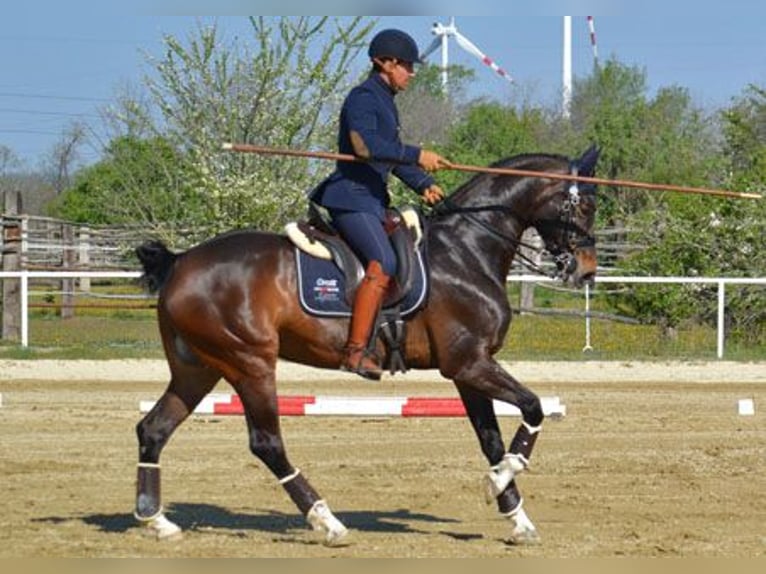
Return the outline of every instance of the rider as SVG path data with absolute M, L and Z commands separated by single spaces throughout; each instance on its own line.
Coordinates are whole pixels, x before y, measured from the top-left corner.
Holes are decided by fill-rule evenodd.
M 393 96 L 406 89 L 411 78 L 415 75 L 414 64 L 420 60 L 416 42 L 406 33 L 396 29 L 387 29 L 376 34 L 369 45 L 368 54 L 373 67 L 367 79 L 350 91 L 345 100 L 340 113 L 338 144 L 339 151 L 368 161 L 362 162 L 338 162 L 335 171 L 310 193 L 310 199 L 326 208 L 330 215 L 334 226 L 364 263 L 366 274 L 356 293 L 341 368 L 375 380 L 381 378 L 382 370 L 377 358 L 368 354 L 366 348 L 377 315 L 397 265 L 396 256 L 383 226 L 390 201 L 387 185 L 390 171 L 423 198 L 430 206 L 444 198 L 444 192 L 427 172 L 449 167 L 450 163 L 435 152 L 402 143 L 399 137 L 399 117 Z

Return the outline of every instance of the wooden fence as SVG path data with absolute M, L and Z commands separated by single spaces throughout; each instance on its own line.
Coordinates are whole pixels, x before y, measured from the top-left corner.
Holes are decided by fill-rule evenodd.
M 3 271 L 138 271 L 140 267 L 134 252 L 134 248 L 152 236 L 141 226 L 103 226 L 78 224 L 57 219 L 23 214 L 19 193 L 7 192 L 3 194 L 2 232 L 0 239 Z M 625 242 L 625 230 L 605 229 L 597 232 L 600 268 L 607 270 L 616 268 L 621 258 L 638 247 Z M 2 339 L 19 340 L 20 293 L 18 278 L 2 279 L 3 294 Z M 74 296 L 76 291 L 89 293 L 91 278 L 81 277 L 46 281 L 61 294 L 61 315 L 66 318 L 74 313 Z M 205 230 L 197 229 L 175 230 L 175 249 L 185 249 L 207 236 Z M 512 275 L 528 273 L 521 258 L 517 258 L 511 271 Z M 538 259 L 542 268 L 553 266 L 550 261 Z M 525 242 L 536 244 L 534 235 L 525 238 Z M 531 305 L 522 303 L 523 308 Z M 531 291 L 525 299 L 530 299 Z

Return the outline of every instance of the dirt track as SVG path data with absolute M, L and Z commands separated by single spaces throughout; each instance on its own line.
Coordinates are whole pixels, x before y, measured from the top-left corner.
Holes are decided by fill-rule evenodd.
M 627 556 L 762 556 L 766 555 L 766 369 L 760 364 L 652 365 L 512 365 L 511 370 L 541 395 L 558 395 L 568 409 L 564 420 L 546 422 L 529 474 L 519 478 L 527 509 L 544 538 L 541 546 L 515 547 L 504 544 L 510 526 L 483 502 L 478 485 L 486 465 L 465 419 L 426 419 L 322 417 L 282 418 L 290 459 L 302 469 L 353 533 L 354 545 L 339 549 L 324 548 L 307 528 L 281 487 L 248 452 L 242 417 L 193 417 L 175 434 L 163 457 L 163 492 L 169 516 L 186 529 L 180 542 L 158 542 L 144 536 L 132 519 L 136 448 L 134 433 L 139 400 L 157 398 L 164 388 L 164 365 L 111 364 L 45 364 L 16 362 L 0 364 L 0 557 L 63 556 L 396 557 Z M 392 378 L 376 385 L 326 372 L 322 375 L 281 366 L 282 394 L 331 394 L 455 395 L 452 387 L 433 374 Z M 754 398 L 756 416 L 738 416 L 737 399 Z M 508 440 L 518 420 L 506 417 L 502 422 Z M 90 376 L 101 368 L 104 376 Z

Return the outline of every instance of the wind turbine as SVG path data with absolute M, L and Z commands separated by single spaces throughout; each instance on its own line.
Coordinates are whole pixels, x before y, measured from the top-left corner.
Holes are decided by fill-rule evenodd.
M 448 51 L 448 38 L 453 37 L 459 46 L 467 52 L 480 60 L 498 74 L 509 82 L 513 83 L 512 77 L 485 54 L 474 44 L 459 32 L 456 27 L 454 17 L 450 17 L 450 22 L 446 26 L 438 22 L 433 24 L 432 32 L 436 37 L 420 57 L 423 61 L 438 48 L 441 48 L 441 72 L 442 88 L 445 94 L 448 90 L 448 66 L 449 62 Z

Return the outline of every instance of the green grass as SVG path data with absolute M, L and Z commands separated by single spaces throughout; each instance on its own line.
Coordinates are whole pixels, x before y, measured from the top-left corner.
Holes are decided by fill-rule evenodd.
M 591 350 L 585 351 L 585 322 L 582 317 L 554 315 L 527 314 L 514 317 L 505 345 L 498 355 L 502 360 L 614 360 L 716 360 L 716 332 L 712 327 L 692 326 L 679 329 L 669 338 L 656 326 L 631 324 L 595 318 L 591 321 Z M 29 359 L 43 358 L 74 359 L 162 358 L 163 354 L 156 321 L 156 312 L 152 309 L 132 309 L 80 308 L 73 319 L 61 320 L 55 308 L 32 308 L 30 315 L 29 336 L 30 346 L 25 349 L 14 343 L 0 342 L 0 358 Z M 539 309 L 582 311 L 584 306 L 583 294 L 540 287 L 535 290 L 535 306 Z M 726 340 L 724 358 L 730 360 L 766 360 L 766 350 L 761 346 L 742 346 Z M 93 283 L 93 294 L 141 294 L 141 288 L 131 281 Z M 610 312 L 603 295 L 592 298 L 592 311 Z M 77 295 L 77 304 L 105 304 L 113 301 Z M 508 290 L 510 304 L 517 307 L 519 286 L 511 283 Z M 33 300 L 59 303 L 58 299 L 50 294 Z M 131 304 L 146 305 L 152 301 L 138 301 Z
M 555 316 L 523 315 L 514 317 L 504 348 L 499 352 L 499 358 L 505 360 L 712 360 L 716 358 L 716 334 L 714 329 L 703 327 L 680 328 L 672 339 L 664 336 L 657 327 L 649 325 L 633 325 L 594 319 L 591 323 L 591 351 L 583 352 L 585 341 L 585 327 L 583 318 Z M 70 359 L 162 358 L 163 354 L 154 312 L 139 311 L 131 314 L 122 311 L 108 315 L 84 315 L 65 320 L 51 315 L 36 314 L 31 317 L 29 329 L 30 346 L 26 349 L 11 343 L 0 344 L 0 358 L 27 359 L 45 358 Z M 766 360 L 766 350 L 761 347 L 740 347 L 727 340 L 724 358 L 730 360 Z

